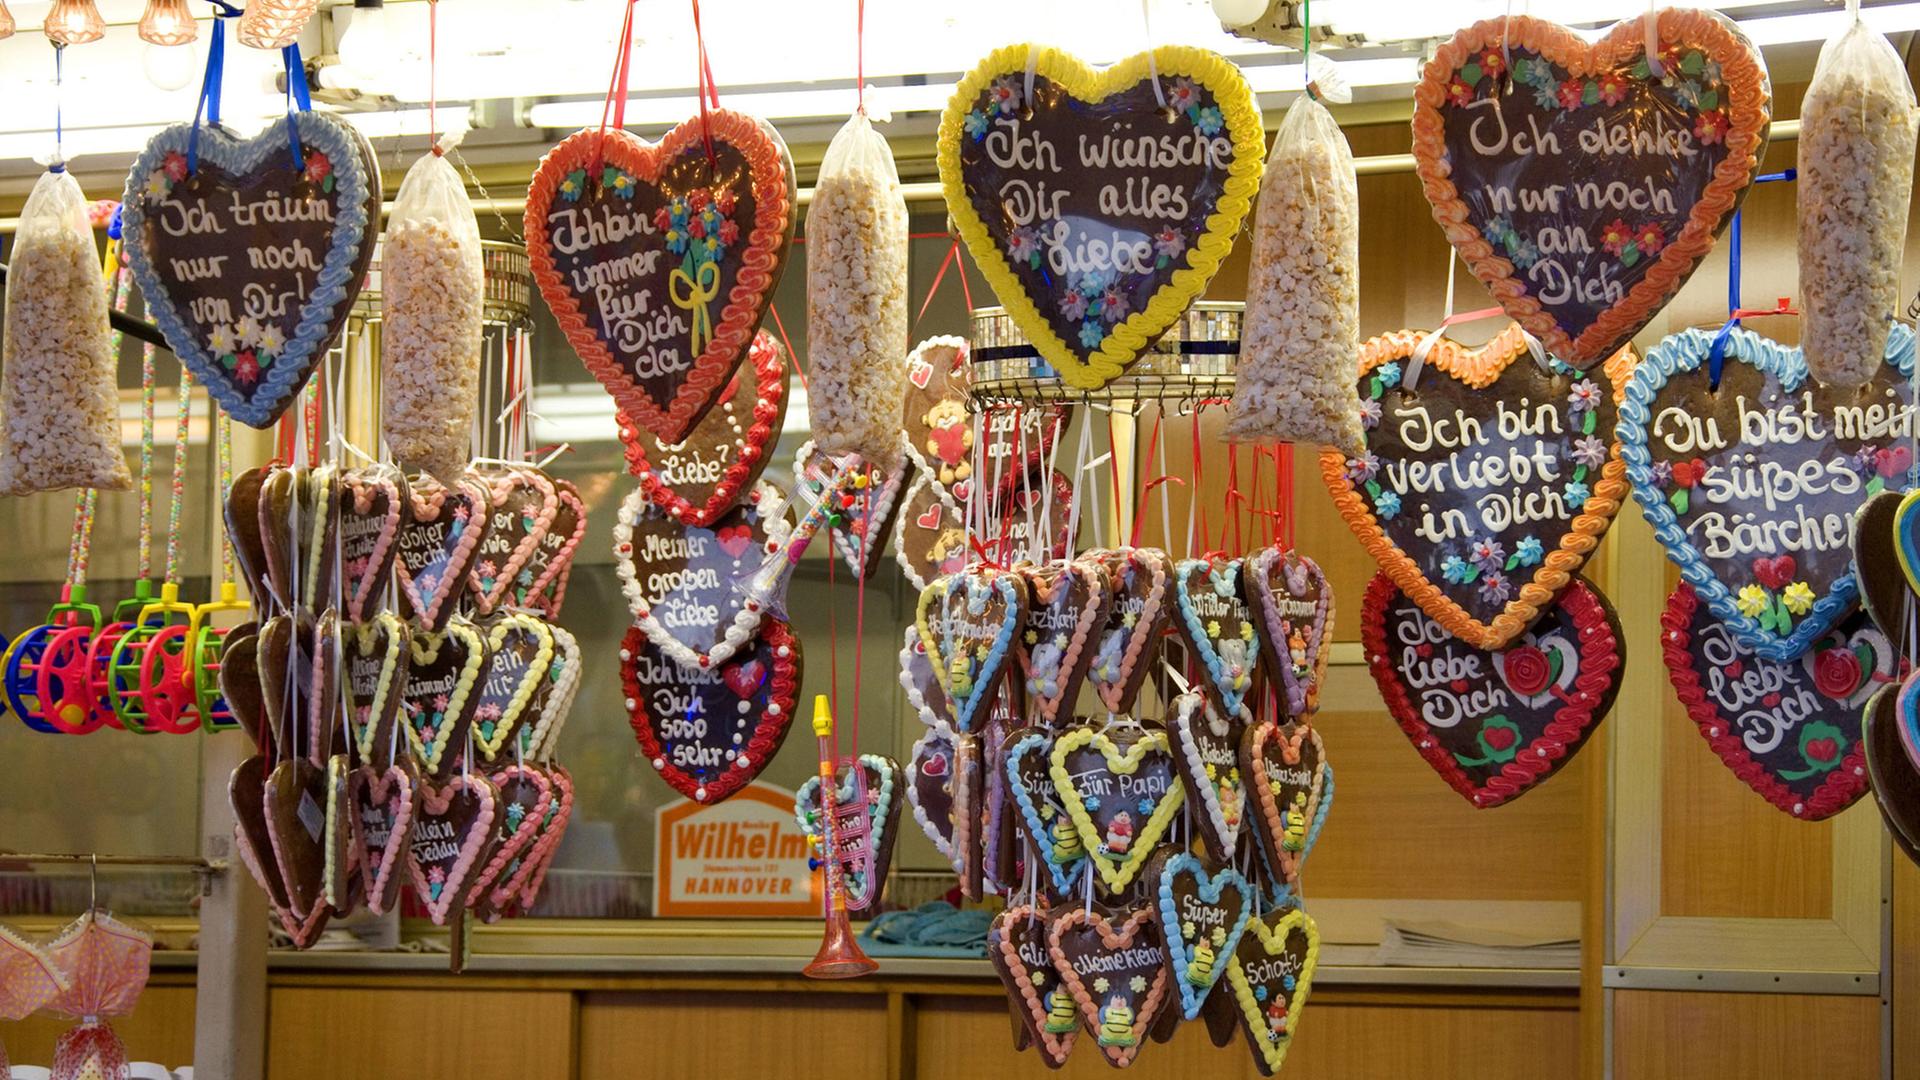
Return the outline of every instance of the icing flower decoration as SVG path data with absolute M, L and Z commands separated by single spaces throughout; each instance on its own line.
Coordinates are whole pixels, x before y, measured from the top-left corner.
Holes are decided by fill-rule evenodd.
M 1695 120 L 1694 133 L 1697 140 L 1704 145 L 1715 145 L 1723 142 L 1729 130 L 1728 118 L 1724 110 L 1715 109 L 1701 113 Z
M 1750 618 L 1757 617 L 1770 606 L 1770 598 L 1765 589 L 1756 584 L 1749 584 L 1742 587 L 1736 597 L 1735 604 L 1740 613 Z
M 1069 291 L 1060 301 L 1061 314 L 1070 321 L 1079 321 L 1086 316 L 1088 309 L 1087 298 L 1077 291 Z
M 1185 238 L 1170 225 L 1163 227 L 1154 237 L 1154 247 L 1159 260 L 1171 260 L 1178 257 L 1184 250 L 1186 245 Z M 1160 265 L 1166 265 L 1163 261 Z
M 1375 512 L 1378 517 L 1384 520 L 1390 520 L 1396 517 L 1401 508 L 1401 500 L 1398 494 L 1389 490 L 1382 490 L 1375 500 Z
M 1457 106 L 1465 106 L 1471 103 L 1474 97 L 1474 88 L 1458 78 L 1455 78 L 1448 87 L 1448 94 L 1452 103 Z
M 1505 57 L 1500 48 L 1489 48 L 1482 53 L 1478 61 L 1481 71 L 1486 75 L 1498 77 L 1505 68 Z
M 1859 658 L 1852 650 L 1842 645 L 1818 651 L 1814 657 L 1813 672 L 1816 689 L 1825 696 L 1837 700 L 1843 700 L 1852 695 L 1861 683 L 1863 671 Z
M 243 385 L 252 386 L 259 380 L 260 367 L 256 354 L 251 350 L 244 350 L 232 356 L 230 364 L 237 378 Z
M 1599 94 L 1602 102 L 1608 105 L 1615 105 L 1625 98 L 1628 84 L 1622 74 L 1616 71 L 1603 74 L 1598 82 Z
M 1543 545 L 1536 537 L 1526 536 L 1517 543 L 1513 559 L 1519 566 L 1532 566 L 1540 564 L 1544 557 Z
M 1607 448 L 1604 442 L 1596 436 L 1583 436 L 1575 441 L 1572 457 L 1577 464 L 1589 468 L 1599 468 L 1604 462 L 1607 456 Z
M 1498 540 L 1486 539 L 1474 543 L 1471 549 L 1472 561 L 1484 569 L 1491 570 L 1500 566 L 1504 561 L 1506 556 L 1504 547 Z
M 1346 472 L 1349 480 L 1357 484 L 1361 484 L 1372 480 L 1377 473 L 1380 465 L 1379 457 L 1370 450 L 1362 453 L 1358 458 L 1348 458 Z
M 1501 667 L 1506 683 L 1521 697 L 1534 698 L 1545 692 L 1552 680 L 1551 665 L 1545 653 L 1535 645 L 1520 645 L 1508 649 L 1503 655 Z
M 1374 369 L 1373 374 L 1386 389 L 1399 385 L 1402 375 L 1401 365 L 1396 361 L 1379 365 Z
M 1360 402 L 1360 416 L 1364 429 L 1371 430 L 1377 427 L 1382 417 L 1380 402 L 1371 398 Z
M 1506 601 L 1510 594 L 1510 586 L 1504 575 L 1498 572 L 1488 572 L 1480 580 L 1480 592 L 1483 599 L 1490 603 L 1501 603 Z
M 285 336 L 277 326 L 268 325 L 261 328 L 257 336 L 257 340 L 260 350 L 267 353 L 278 354 L 285 346 Z
M 986 113 L 979 110 L 969 111 L 963 120 L 963 127 L 969 137 L 976 141 L 983 140 L 990 127 L 990 122 Z
M 1653 464 L 1651 471 L 1654 484 L 1659 487 L 1664 488 L 1672 481 L 1673 477 L 1672 463 L 1665 461 L 1658 461 Z
M 330 159 L 323 153 L 310 149 L 306 151 L 304 175 L 307 180 L 319 186 L 323 192 L 332 193 L 336 183 Z
M 210 351 L 216 355 L 222 355 L 233 352 L 237 343 L 235 334 L 230 326 L 223 324 L 214 326 L 209 332 L 208 343 Z
M 1572 481 L 1567 484 L 1564 493 L 1564 499 L 1569 509 L 1579 509 L 1586 503 L 1591 493 L 1588 485 L 1580 481 Z
M 1090 349 L 1098 347 L 1106 336 L 1105 330 L 1096 322 L 1089 321 L 1082 324 L 1079 337 L 1082 346 Z
M 188 165 L 185 155 L 177 151 L 169 151 L 163 158 L 161 170 L 171 181 L 178 182 L 184 180 L 188 174 Z
M 1194 120 L 1197 129 L 1201 134 L 1210 136 L 1219 133 L 1224 126 L 1224 122 L 1221 110 L 1216 106 L 1209 106 L 1197 110 Z
M 634 192 L 635 184 L 633 177 L 622 170 L 614 167 L 608 167 L 603 170 L 602 184 L 619 196 L 625 198 L 630 198 Z
M 1013 230 L 1008 238 L 1008 254 L 1013 262 L 1026 262 L 1037 259 L 1039 250 L 1038 238 L 1030 227 L 1021 227 Z
M 1185 112 L 1199 103 L 1199 92 L 1197 86 L 1190 78 L 1182 77 L 1172 80 L 1166 91 L 1167 105 L 1177 112 Z
M 1790 613 L 1797 615 L 1805 615 L 1814 605 L 1816 597 L 1811 588 L 1803 581 L 1796 581 L 1786 587 L 1781 596 L 1781 601 Z
M 1473 573 L 1468 564 L 1457 555 L 1450 555 L 1443 560 L 1441 568 L 1444 580 L 1450 583 L 1462 584 L 1471 580 Z
M 1644 255 L 1655 255 L 1664 247 L 1666 240 L 1663 227 L 1658 222 L 1650 222 L 1641 225 L 1636 231 L 1633 242 Z
M 1569 388 L 1568 401 L 1571 411 L 1576 414 L 1583 413 L 1597 408 L 1601 401 L 1601 393 L 1596 383 L 1590 379 L 1580 379 Z
M 1021 107 L 1021 92 L 1015 79 L 1011 76 L 1001 76 L 995 80 L 987 92 L 988 103 L 997 109 L 1001 115 L 1005 116 L 1014 114 Z
M 1617 256 L 1622 255 L 1633 239 L 1632 231 L 1622 219 L 1617 218 L 1601 230 L 1601 247 L 1608 253 Z
M 1119 286 L 1112 286 L 1105 291 L 1101 300 L 1101 316 L 1109 322 L 1118 323 L 1125 318 L 1131 300 Z
M 1579 78 L 1569 78 L 1559 85 L 1557 95 L 1561 108 L 1570 110 L 1579 108 L 1582 104 L 1586 88 L 1586 84 Z

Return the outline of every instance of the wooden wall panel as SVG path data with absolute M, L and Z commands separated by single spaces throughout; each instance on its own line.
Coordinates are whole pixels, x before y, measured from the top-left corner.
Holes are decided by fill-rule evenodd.
M 675 993 L 589 994 L 582 999 L 579 1020 L 579 1080 L 632 1080 L 639 1077 L 886 1076 L 887 1005 L 880 996 L 828 994 Z
M 573 994 L 562 991 L 467 990 L 442 988 L 402 989 L 280 987 L 269 992 L 268 1080 L 462 1080 L 472 1076 L 510 1077 L 516 1080 L 571 1080 L 573 1064 Z
M 113 1028 L 125 1045 L 129 1061 L 155 1061 L 170 1068 L 192 1063 L 193 1051 L 195 991 L 188 985 L 150 985 L 142 995 L 133 1014 L 110 1019 Z M 74 1024 L 44 1013 L 19 1022 L 0 1022 L 0 1040 L 13 1064 L 51 1066 L 56 1040 Z
M 1614 995 L 1614 1080 L 1706 1080 L 1710 1078 L 1817 1077 L 1821 1080 L 1869 1080 L 1880 1076 L 1879 1000 L 1874 997 L 1635 991 L 1617 991 Z
M 1894 1075 L 1912 1075 L 1920 1071 L 1920 999 L 1920 869 L 1895 847 L 1892 856 L 1894 893 L 1892 951 L 1886 962 L 1892 969 L 1893 1036 Z

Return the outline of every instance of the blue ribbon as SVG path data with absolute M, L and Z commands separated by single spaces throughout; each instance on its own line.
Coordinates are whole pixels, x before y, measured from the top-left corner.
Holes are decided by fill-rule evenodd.
M 1742 213 L 1737 210 L 1732 218 L 1728 234 L 1729 256 L 1728 307 L 1730 316 L 1713 338 L 1708 352 L 1709 392 L 1717 392 L 1723 374 L 1726 345 L 1733 330 L 1742 322 L 1735 313 L 1741 309 L 1740 296 L 1742 239 Z M 1780 172 L 1755 176 L 1754 183 L 1792 181 L 1797 178 L 1797 169 L 1789 168 Z
M 56 63 L 56 147 L 55 160 L 49 167 L 50 172 L 58 173 L 65 171 L 63 147 L 63 56 L 65 45 L 56 41 L 53 45 Z
M 239 17 L 241 11 L 222 0 L 212 0 L 216 9 L 205 72 L 187 148 L 187 170 L 190 175 L 197 170 L 197 146 L 203 110 L 208 124 L 217 126 L 220 122 L 220 109 L 224 55 L 224 20 Z
M 296 171 L 303 171 L 305 166 L 294 116 L 295 106 L 301 112 L 311 111 L 310 95 L 298 44 L 294 42 L 282 48 L 283 59 L 286 69 L 286 92 L 288 104 L 288 134 L 291 157 Z

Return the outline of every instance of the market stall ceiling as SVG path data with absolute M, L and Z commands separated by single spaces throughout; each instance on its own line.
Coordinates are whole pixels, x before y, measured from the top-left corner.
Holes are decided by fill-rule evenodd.
M 1224 31 L 1208 0 L 1150 0 L 1151 31 L 1132 1 L 971 0 L 868 4 L 865 59 L 871 104 L 925 131 L 967 64 L 995 47 L 1021 39 L 1065 44 L 1093 63 L 1108 63 L 1155 43 L 1189 44 L 1216 50 L 1240 63 L 1266 107 L 1278 107 L 1302 85 L 1298 52 Z M 109 27 L 105 40 L 66 51 L 63 90 L 55 93 L 53 51 L 38 30 L 49 2 L 12 3 L 21 31 L 0 44 L 0 100 L 12 105 L 0 115 L 0 179 L 8 191 L 52 154 L 56 107 L 66 130 L 63 152 L 87 171 L 118 168 L 160 127 L 193 116 L 210 23 L 195 44 L 161 51 L 134 36 L 143 0 L 98 0 Z M 531 157 L 563 130 L 598 121 L 623 0 L 460 0 L 439 10 L 437 81 L 441 102 L 482 104 L 471 113 L 441 111 L 442 128 L 455 119 L 487 129 L 470 144 Z M 702 7 L 711 64 L 726 103 L 783 124 L 846 116 L 854 103 L 854 5 L 786 0 L 706 0 Z M 1314 22 L 1337 36 L 1327 47 L 1362 101 L 1403 98 L 1429 42 L 1471 21 L 1521 10 L 1593 29 L 1647 10 L 1644 0 L 1320 0 L 1311 8 Z M 388 0 L 380 61 L 371 73 L 338 62 L 339 41 L 356 16 L 350 2 L 327 7 L 303 34 L 302 49 L 317 64 L 322 92 L 375 139 L 426 134 L 428 4 L 423 0 Z M 649 133 L 695 111 L 693 27 L 686 6 L 662 1 L 638 7 L 628 125 Z M 1809 63 L 1812 48 L 1791 43 L 1822 41 L 1845 18 L 1840 0 L 1749 0 L 1721 6 L 1769 51 L 1769 63 Z M 237 46 L 227 50 L 224 116 L 236 129 L 256 129 L 286 110 L 279 55 Z M 1889 33 L 1920 29 L 1920 2 L 1867 3 L 1865 16 Z M 141 75 L 170 67 L 179 89 L 163 90 Z

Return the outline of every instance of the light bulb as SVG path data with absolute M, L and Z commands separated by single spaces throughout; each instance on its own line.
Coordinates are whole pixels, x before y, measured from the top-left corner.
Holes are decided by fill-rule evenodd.
M 15 19 L 5 5 L 4 0 L 0 0 L 0 41 L 13 35 L 16 29 Z
M 1251 25 L 1265 15 L 1269 5 L 1268 0 L 1212 0 L 1212 7 L 1217 18 L 1228 27 L 1241 27 Z
M 368 7 L 362 0 L 357 0 L 346 30 L 338 44 L 338 53 L 342 64 L 362 88 L 390 75 L 393 51 L 388 14 L 383 5 L 377 2 Z
M 190 42 L 185 44 L 169 46 L 152 44 L 144 46 L 142 62 L 146 78 L 155 88 L 165 91 L 179 90 L 188 85 L 201 66 L 199 50 Z
M 43 30 L 49 39 L 59 45 L 75 45 L 93 42 L 103 37 L 105 29 L 103 18 L 92 0 L 55 0 L 44 21 Z
M 198 28 L 187 7 L 186 0 L 149 0 L 138 26 L 138 37 L 152 46 L 178 46 L 194 41 L 198 35 Z

